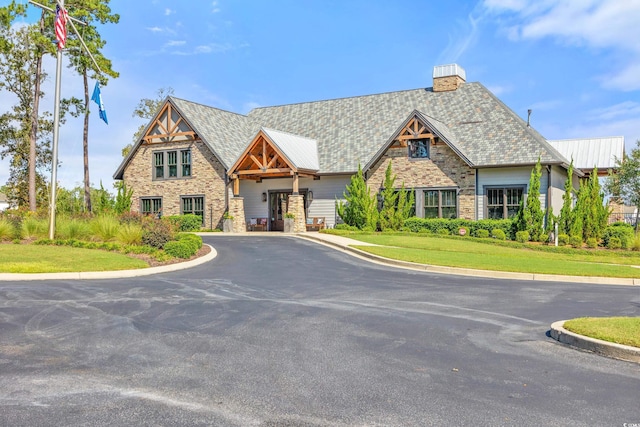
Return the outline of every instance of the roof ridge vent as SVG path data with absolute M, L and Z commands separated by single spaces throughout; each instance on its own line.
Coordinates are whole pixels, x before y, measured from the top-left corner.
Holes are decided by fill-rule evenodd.
M 462 67 L 454 63 L 455 64 L 439 65 L 434 67 L 433 72 L 433 91 L 436 92 L 453 91 L 460 87 L 464 83 L 466 82 L 466 72 Z

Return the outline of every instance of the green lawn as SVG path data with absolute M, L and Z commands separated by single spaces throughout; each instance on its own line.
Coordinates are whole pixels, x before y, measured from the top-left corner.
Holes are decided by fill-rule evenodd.
M 447 238 L 409 234 L 396 235 L 377 233 L 356 234 L 345 235 L 348 237 L 365 242 L 377 244 L 383 246 L 354 246 L 359 249 L 370 253 L 394 259 L 426 264 L 477 269 L 528 273 L 631 278 L 640 278 L 640 269 L 631 266 L 640 266 L 640 254 L 631 256 L 629 251 L 623 253 L 606 250 L 552 252 L 524 248 L 508 247 L 492 244 L 490 240 L 483 241 L 467 238 Z
M 27 245 L 23 244 L 0 244 L 0 273 L 31 273 L 103 271 L 148 268 L 148 264 L 141 260 L 118 253 L 99 250 L 84 249 L 62 246 Z
M 640 348 L 640 317 L 614 317 L 610 318 L 580 318 L 566 321 L 563 328 L 575 333 L 606 341 L 632 346 Z

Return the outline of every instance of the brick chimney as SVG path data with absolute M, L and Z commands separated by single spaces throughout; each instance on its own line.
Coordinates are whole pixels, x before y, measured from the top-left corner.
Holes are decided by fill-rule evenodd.
M 437 92 L 454 91 L 466 82 L 466 72 L 462 67 L 456 64 L 450 64 L 444 65 L 435 66 L 433 70 L 433 92 Z

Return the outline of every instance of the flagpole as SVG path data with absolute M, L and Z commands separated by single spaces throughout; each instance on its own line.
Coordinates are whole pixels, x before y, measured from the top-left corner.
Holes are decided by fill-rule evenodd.
M 54 120 L 53 135 L 52 158 L 51 188 L 50 205 L 49 239 L 53 240 L 55 236 L 56 194 L 57 196 L 57 174 L 58 152 L 59 133 L 60 107 L 61 76 L 62 72 L 62 48 L 57 45 L 55 89 L 54 102 Z M 64 9 L 64 0 L 59 0 L 60 7 Z

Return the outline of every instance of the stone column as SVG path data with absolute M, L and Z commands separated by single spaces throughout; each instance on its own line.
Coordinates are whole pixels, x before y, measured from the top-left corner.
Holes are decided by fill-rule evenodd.
M 241 233 L 246 232 L 246 225 L 244 211 L 244 201 L 243 197 L 233 197 L 229 199 L 229 213 L 233 218 L 233 233 Z
M 291 213 L 295 216 L 293 232 L 296 233 L 306 232 L 306 221 L 304 207 L 304 197 L 301 195 L 288 195 L 288 212 L 286 213 Z

